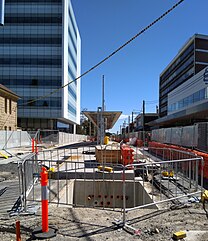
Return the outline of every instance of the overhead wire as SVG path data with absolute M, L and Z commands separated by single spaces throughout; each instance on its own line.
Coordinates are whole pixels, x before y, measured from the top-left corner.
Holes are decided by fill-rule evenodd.
M 183 2 L 186 0 L 180 0 L 160 16 L 152 22 L 147 26 L 140 31 L 130 39 L 122 45 L 119 47 L 113 52 L 96 64 L 92 67 L 76 78 L 64 85 L 52 91 L 48 94 L 40 97 L 36 99 L 29 101 L 17 106 L 22 106 L 30 104 L 39 100 L 41 100 L 50 96 L 54 94 L 64 88 L 81 78 L 86 75 L 90 72 L 95 69 L 117 53 L 133 41 L 138 37 L 145 32 L 159 21 L 162 19 L 171 12 L 178 6 Z

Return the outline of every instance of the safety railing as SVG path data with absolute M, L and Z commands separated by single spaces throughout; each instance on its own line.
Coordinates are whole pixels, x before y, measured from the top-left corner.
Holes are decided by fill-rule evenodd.
M 22 163 L 23 196 L 25 211 L 27 208 L 28 204 L 41 201 L 41 187 L 39 177 L 41 167 L 44 166 L 48 169 L 48 181 L 49 203 L 53 203 L 59 205 L 66 205 L 72 207 L 98 208 L 123 212 L 123 217 L 122 224 L 126 225 L 127 216 L 126 212 L 130 212 L 142 208 L 149 208 L 156 209 L 165 203 L 170 201 L 175 204 L 188 202 L 190 198 L 194 198 L 201 195 L 203 184 L 203 159 L 191 153 L 177 150 L 161 149 L 145 149 L 133 148 L 134 152 L 130 151 L 130 158 L 128 163 L 127 153 L 125 153 L 125 162 L 122 162 L 123 156 L 117 153 L 117 148 L 110 149 L 110 147 L 101 148 L 90 147 L 80 147 L 73 149 L 62 149 L 40 152 L 35 159 L 33 155 Z M 114 159 L 118 155 L 120 160 L 110 159 L 111 155 Z M 109 150 L 116 153 L 109 153 Z
M 19 186 L 21 202 L 22 207 L 26 210 L 26 198 L 32 189 L 33 190 L 34 185 L 37 181 L 38 172 L 39 174 L 40 172 L 40 167 L 38 164 L 37 159 L 37 155 L 34 153 L 30 153 L 32 154 L 29 154 L 18 162 L 18 170 L 19 182 Z M 35 176 L 36 173 L 36 178 L 34 178 Z
M 124 199 L 123 206 L 123 225 L 126 225 L 126 213 L 132 211 L 143 208 L 159 208 L 165 203 L 170 201 L 175 204 L 182 204 L 190 202 L 199 201 L 203 190 L 203 158 L 195 156 L 190 154 L 188 159 L 158 161 L 150 163 L 131 164 L 124 167 L 124 181 L 125 179 L 125 173 L 129 168 L 134 170 L 137 176 L 135 182 L 136 186 L 134 187 L 136 191 L 131 193 L 131 197 L 134 201 L 133 207 L 130 207 Z M 125 181 L 123 189 L 123 195 L 127 197 L 130 195 L 129 190 L 131 189 L 127 188 L 127 183 Z M 185 155 L 189 155 L 188 153 L 180 153 Z

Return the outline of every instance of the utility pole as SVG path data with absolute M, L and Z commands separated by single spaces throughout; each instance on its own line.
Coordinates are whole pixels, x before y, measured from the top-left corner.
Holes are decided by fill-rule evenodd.
M 91 139 L 91 121 L 89 121 L 89 135 Z
M 105 127 L 104 115 L 105 107 L 104 92 L 104 74 L 102 77 L 102 102 L 101 117 L 101 121 L 100 130 L 101 128 L 100 133 L 100 144 L 102 145 L 104 143 Z
M 128 138 L 130 135 L 130 116 L 128 116 Z
M 143 99 L 143 142 L 145 146 L 145 102 Z
M 104 74 L 102 77 L 102 110 L 104 113 L 105 109 L 105 105 L 104 92 Z

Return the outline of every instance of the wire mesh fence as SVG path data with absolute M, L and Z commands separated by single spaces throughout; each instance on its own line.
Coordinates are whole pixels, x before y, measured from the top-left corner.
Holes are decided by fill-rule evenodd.
M 176 204 L 189 202 L 190 198 L 195 198 L 199 197 L 202 191 L 203 183 L 203 159 L 191 153 L 182 151 L 162 148 L 161 149 L 153 148 L 145 149 L 135 148 L 130 151 L 119 145 L 110 146 L 89 146 L 67 149 L 60 149 L 41 152 L 35 157 L 28 158 L 22 163 L 21 172 L 22 193 L 24 202 L 24 210 L 32 202 L 41 202 L 41 189 L 39 177 L 41 166 L 45 166 L 48 171 L 49 182 L 48 184 L 49 202 L 59 205 L 66 205 L 69 207 L 78 207 L 95 208 L 118 211 L 123 213 L 123 222 L 125 225 L 126 219 L 126 212 L 133 211 L 140 208 L 148 208 L 157 209 L 162 203 L 171 202 Z

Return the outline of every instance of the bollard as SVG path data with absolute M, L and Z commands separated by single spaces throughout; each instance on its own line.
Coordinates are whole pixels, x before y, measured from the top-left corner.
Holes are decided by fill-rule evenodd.
M 41 201 L 42 219 L 42 227 L 39 227 L 34 230 L 32 234 L 33 234 L 33 237 L 37 239 L 41 239 L 45 238 L 46 239 L 51 238 L 56 236 L 56 230 L 49 228 L 48 221 L 48 191 L 47 187 L 48 183 L 48 173 L 47 168 L 42 166 L 40 175 L 41 179 Z
M 41 195 L 42 211 L 42 232 L 48 232 L 48 195 L 47 191 L 48 177 L 48 173 L 46 168 L 44 167 L 42 167 L 41 178 Z
M 16 221 L 16 241 L 21 241 L 20 230 L 20 221 Z
M 35 150 L 35 141 L 33 137 L 32 139 L 32 151 L 34 154 Z

